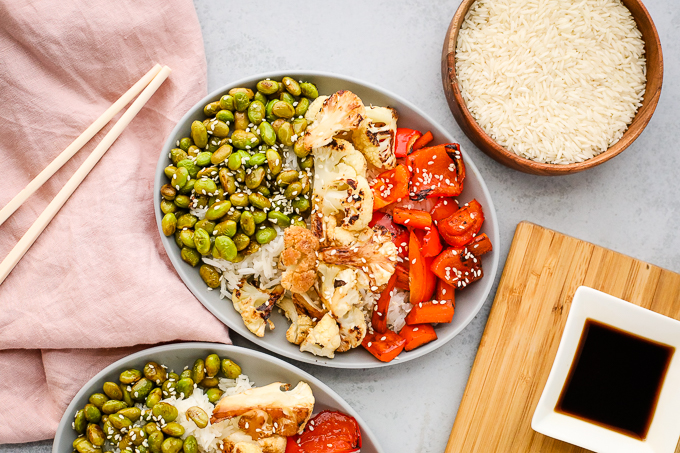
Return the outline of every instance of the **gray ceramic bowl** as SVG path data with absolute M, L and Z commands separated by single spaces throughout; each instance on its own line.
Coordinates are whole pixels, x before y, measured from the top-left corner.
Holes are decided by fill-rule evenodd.
M 164 237 L 161 227 L 162 213 L 158 207 L 160 203 L 160 187 L 168 181 L 162 169 L 171 164 L 168 156 L 171 149 L 176 147 L 176 141 L 190 134 L 190 126 L 193 120 L 204 120 L 203 108 L 207 103 L 217 100 L 230 89 L 239 86 L 254 87 L 257 82 L 267 77 L 280 80 L 285 75 L 315 83 L 321 94 L 330 94 L 341 89 L 353 91 L 367 104 L 395 107 L 399 115 L 399 126 L 413 128 L 424 132 L 430 130 L 434 136 L 434 144 L 456 142 L 455 138 L 424 113 L 408 101 L 379 87 L 352 78 L 313 71 L 289 71 L 255 75 L 229 84 L 213 92 L 193 107 L 180 121 L 167 139 L 160 155 L 155 175 L 154 198 L 158 228 L 166 251 L 179 275 L 190 290 L 215 316 L 236 332 L 259 345 L 275 353 L 304 362 L 339 368 L 370 368 L 397 364 L 420 357 L 440 347 L 462 331 L 480 310 L 492 288 L 498 266 L 500 242 L 497 217 L 490 195 L 481 175 L 468 154 L 462 150 L 467 170 L 463 193 L 458 199 L 463 203 L 475 198 L 482 204 L 486 219 L 482 229 L 492 241 L 494 250 L 482 258 L 485 277 L 456 294 L 456 311 L 452 323 L 437 326 L 437 340 L 414 350 L 400 354 L 399 359 L 388 363 L 380 362 L 361 347 L 337 355 L 332 360 L 299 351 L 299 347 L 288 342 L 285 338 L 285 332 L 289 325 L 284 316 L 274 311 L 272 318 L 276 328 L 273 332 L 268 330 L 263 338 L 258 338 L 245 327 L 241 318 L 228 299 L 220 299 L 218 291 L 208 291 L 197 270 L 181 260 L 179 249 L 171 237 Z
M 196 342 L 198 343 L 182 343 L 155 347 L 135 353 L 112 364 L 93 377 L 76 395 L 66 410 L 57 429 L 52 449 L 53 453 L 62 453 L 72 451 L 72 442 L 76 439 L 76 434 L 71 425 L 77 411 L 88 403 L 89 396 L 93 393 L 100 392 L 104 382 L 111 381 L 117 382 L 120 372 L 129 368 L 142 369 L 145 363 L 152 360 L 167 366 L 169 369 L 182 370 L 184 366 L 192 364 L 197 358 L 203 358 L 212 353 L 216 353 L 222 357 L 234 360 L 257 386 L 261 386 L 278 381 L 294 385 L 303 380 L 311 386 L 316 401 L 314 414 L 326 409 L 340 411 L 354 417 L 360 425 L 362 434 L 362 453 L 384 453 L 376 438 L 361 418 L 339 395 L 313 376 L 281 360 L 253 350 L 229 345 Z

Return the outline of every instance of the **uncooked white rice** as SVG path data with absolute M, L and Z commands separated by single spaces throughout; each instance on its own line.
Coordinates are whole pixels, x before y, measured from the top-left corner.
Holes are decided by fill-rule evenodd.
M 541 162 L 562 164 L 584 161 L 604 151 L 620 139 L 642 104 L 646 80 L 646 64 L 642 37 L 628 9 L 617 0 L 477 0 L 468 12 L 457 39 L 456 58 L 456 71 L 463 98 L 470 112 L 478 123 L 496 142 L 520 156 Z

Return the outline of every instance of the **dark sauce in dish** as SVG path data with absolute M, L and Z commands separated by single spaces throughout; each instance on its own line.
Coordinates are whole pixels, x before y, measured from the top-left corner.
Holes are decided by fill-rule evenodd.
M 572 416 L 637 439 L 644 440 L 651 424 L 666 372 L 675 349 L 674 347 L 655 342 L 591 319 L 587 319 L 568 375 L 555 408 L 557 412 Z

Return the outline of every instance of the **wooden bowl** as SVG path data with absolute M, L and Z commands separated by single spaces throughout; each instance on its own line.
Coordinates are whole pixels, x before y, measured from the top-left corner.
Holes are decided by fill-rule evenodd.
M 647 71 L 647 82 L 642 106 L 620 140 L 604 152 L 583 162 L 568 164 L 549 164 L 536 162 L 519 156 L 499 145 L 479 126 L 468 110 L 462 97 L 455 69 L 455 55 L 458 33 L 468 11 L 475 0 L 463 0 L 455 14 L 449 26 L 443 48 L 441 65 L 443 86 L 450 109 L 462 130 L 473 143 L 492 158 L 509 167 L 527 173 L 541 175 L 561 175 L 579 172 L 598 165 L 621 153 L 639 136 L 650 120 L 656 107 L 661 91 L 663 75 L 663 59 L 661 45 L 656 28 L 648 11 L 640 0 L 622 0 L 623 4 L 629 9 L 643 37 L 645 44 Z

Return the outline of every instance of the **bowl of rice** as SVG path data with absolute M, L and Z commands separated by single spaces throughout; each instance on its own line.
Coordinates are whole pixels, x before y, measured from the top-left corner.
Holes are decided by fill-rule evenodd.
M 640 0 L 464 0 L 451 21 L 442 54 L 442 79 L 448 103 L 456 120 L 469 139 L 487 154 L 504 165 L 526 173 L 542 175 L 560 175 L 582 171 L 600 164 L 619 154 L 637 138 L 649 122 L 659 99 L 663 75 L 663 58 L 658 34 L 650 15 Z
M 203 358 L 210 354 L 217 354 L 221 357 L 230 359 L 240 365 L 243 373 L 235 379 L 220 379 L 220 389 L 224 391 L 224 396 L 236 395 L 254 387 L 262 387 L 275 382 L 287 383 L 294 386 L 301 382 L 308 384 L 314 396 L 314 415 L 325 410 L 337 411 L 355 418 L 361 430 L 362 442 L 361 451 L 365 453 L 380 453 L 384 451 L 379 445 L 375 436 L 356 412 L 335 392 L 313 376 L 288 363 L 260 352 L 229 345 L 197 342 L 165 345 L 143 350 L 123 358 L 110 365 L 97 374 L 83 386 L 66 409 L 56 431 L 52 452 L 57 453 L 74 450 L 72 444 L 78 435 L 73 428 L 73 422 L 77 411 L 88 403 L 88 396 L 101 391 L 104 382 L 118 382 L 119 376 L 123 370 L 134 369 L 141 370 L 147 362 L 154 361 L 171 371 L 181 372 L 197 358 Z M 178 410 L 180 415 L 177 420 L 185 430 L 183 438 L 192 434 L 197 440 L 199 453 L 221 453 L 221 438 L 229 434 L 229 427 L 220 423 L 201 429 L 184 415 L 187 408 L 197 406 L 205 410 L 208 414 L 212 413 L 213 405 L 207 399 L 200 387 L 196 387 L 193 395 L 181 400 L 168 399 Z M 117 452 L 121 450 L 108 444 L 103 450 Z M 143 403 L 137 403 L 135 407 L 143 408 Z

